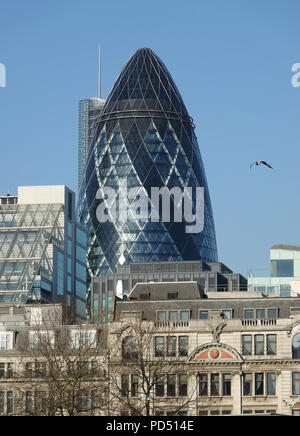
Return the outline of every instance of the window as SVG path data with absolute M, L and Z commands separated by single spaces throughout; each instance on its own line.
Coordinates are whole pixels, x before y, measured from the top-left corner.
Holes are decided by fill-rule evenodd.
M 173 396 L 175 396 L 176 392 L 176 375 L 174 374 L 168 374 L 167 377 L 167 395 L 168 397 Z
M 271 260 L 271 276 L 274 277 L 293 277 L 294 275 L 294 264 L 292 259 L 282 259 L 278 260 Z
M 232 319 L 232 310 L 230 309 L 225 309 L 222 311 L 222 315 L 223 319 Z
M 76 262 L 76 277 L 77 277 L 81 280 L 85 282 L 86 282 L 86 266 L 81 265 L 80 263 Z
M 164 355 L 164 337 L 160 336 L 154 338 L 155 357 L 165 356 Z
M 276 393 L 276 374 L 274 373 L 267 373 L 267 395 L 275 395 Z
M 242 335 L 242 354 L 245 355 L 251 355 L 252 353 L 252 336 L 250 335 Z
M 208 311 L 204 310 L 200 310 L 199 313 L 199 319 L 204 319 L 204 320 L 208 319 Z
M 158 397 L 164 396 L 164 377 L 163 375 L 159 375 L 158 377 L 157 375 L 155 386 L 155 395 Z
M 256 312 L 256 318 L 259 319 L 264 319 L 265 317 L 265 309 L 257 309 Z
M 259 334 L 254 336 L 255 342 L 255 355 L 263 355 L 264 353 L 264 335 Z
M 253 319 L 254 317 L 253 310 L 251 309 L 248 309 L 244 310 L 244 318 L 247 319 Z
M 255 395 L 263 395 L 264 393 L 264 373 L 255 373 Z
M 167 337 L 167 356 L 176 356 L 176 336 L 169 336 L 171 337 Z
M 13 348 L 13 332 L 1 332 L 0 335 L 0 350 L 12 350 Z
M 277 309 L 273 308 L 275 309 L 271 308 L 273 309 L 267 309 L 267 317 L 271 319 L 275 319 L 277 316 Z
M 9 415 L 13 413 L 13 393 L 12 391 L 8 391 L 4 392 L 5 391 L 0 391 L 0 416 L 7 415 Z
M 252 374 L 250 373 L 245 373 L 243 377 L 243 395 L 246 396 L 251 396 L 252 394 Z
M 76 245 L 76 258 L 83 263 L 87 262 L 86 261 L 86 249 L 81 247 L 78 245 Z
M 180 311 L 180 320 L 184 321 L 189 320 L 189 311 Z
M 178 297 L 178 293 L 176 292 L 172 292 L 174 293 L 168 293 L 167 296 L 168 299 L 177 299 Z
M 208 375 L 205 373 L 200 373 L 199 376 L 199 396 L 207 396 L 208 394 Z
M 274 334 L 268 334 L 267 337 L 267 354 L 270 355 L 275 355 L 276 353 L 276 335 Z
M 0 363 L 0 378 L 8 378 L 13 377 L 12 365 L 14 365 L 11 363 Z
M 129 394 L 129 375 L 127 374 L 122 374 L 121 377 L 121 394 L 123 397 L 127 397 Z
M 165 321 L 167 320 L 166 311 L 158 311 L 157 314 L 157 320 L 160 321 Z
M 222 395 L 225 396 L 230 396 L 231 394 L 231 375 L 229 374 L 224 374 L 226 373 L 222 374 Z
M 80 331 L 72 331 L 72 343 L 73 347 L 78 349 L 80 348 L 84 348 L 95 347 L 96 345 L 96 330 L 84 330 Z
M 179 356 L 187 356 L 188 354 L 188 336 L 179 336 Z
M 300 395 L 300 372 L 293 372 L 292 375 L 292 394 L 295 395 Z
M 131 396 L 133 397 L 137 397 L 138 395 L 138 375 L 131 375 Z
M 185 374 L 179 374 L 179 393 L 178 391 L 179 396 L 187 396 L 187 375 Z
M 138 346 L 136 338 L 132 336 L 128 336 L 123 340 L 122 345 L 122 358 L 126 360 L 136 360 L 138 357 Z
M 217 373 L 212 373 L 211 376 L 211 396 L 218 396 L 219 394 L 219 374 Z
M 64 257 L 63 253 L 59 252 L 57 254 L 57 294 L 59 295 L 63 295 L 64 293 Z
M 53 331 L 33 331 L 35 332 L 30 332 L 30 346 L 32 349 L 41 348 L 46 348 L 49 346 L 53 347 L 55 342 L 55 338 L 54 333 Z
M 172 321 L 177 321 L 178 319 L 178 312 L 176 311 L 169 311 L 169 320 Z
M 299 359 L 300 357 L 300 333 L 296 333 L 298 334 L 295 334 L 292 340 L 292 358 L 295 359 Z

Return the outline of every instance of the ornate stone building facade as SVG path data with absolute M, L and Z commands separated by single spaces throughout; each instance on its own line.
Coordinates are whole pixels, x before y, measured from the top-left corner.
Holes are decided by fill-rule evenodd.
M 150 396 L 152 400 L 152 414 L 172 414 L 176 411 L 181 414 L 194 415 L 209 415 L 271 413 L 291 415 L 299 415 L 300 405 L 300 306 L 298 298 L 264 297 L 259 294 L 247 292 L 231 293 L 202 293 L 195 282 L 183 283 L 157 283 L 137 284 L 131 293 L 128 301 L 115 301 L 114 320 L 109 327 L 109 334 L 113 336 L 116 330 L 122 332 L 118 338 L 119 344 L 131 336 L 132 318 L 141 319 L 143 324 L 151 323 L 153 327 L 152 331 L 151 350 L 153 361 L 163 358 L 171 364 L 158 385 L 155 381 Z
M 0 321 L 2 328 L 0 335 L 0 414 L 75 414 L 116 416 L 125 415 L 169 416 L 173 415 L 196 416 L 255 414 L 268 414 L 299 415 L 300 407 L 300 300 L 296 297 L 268 297 L 248 292 L 215 292 L 204 293 L 196 282 L 137 283 L 127 298 L 113 297 L 110 320 L 107 324 L 66 325 L 58 323 L 46 326 L 44 312 L 50 305 L 0 306 Z M 59 390 L 65 392 L 71 381 L 74 388 L 72 402 L 68 395 L 59 404 L 53 399 L 60 397 Z M 54 372 L 53 361 L 61 362 Z M 28 348 L 24 347 L 24 338 L 28 338 Z M 47 348 L 39 347 L 44 342 Z M 19 402 L 22 396 L 23 406 Z

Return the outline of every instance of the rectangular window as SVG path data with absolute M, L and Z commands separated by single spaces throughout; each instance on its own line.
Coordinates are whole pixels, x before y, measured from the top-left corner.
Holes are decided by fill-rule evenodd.
M 265 309 L 257 309 L 256 312 L 256 318 L 259 319 L 264 319 L 265 317 Z
M 228 309 L 229 310 L 223 310 L 222 313 L 223 319 L 232 319 L 232 310 Z
M 245 373 L 243 377 L 243 395 L 246 396 L 251 396 L 252 394 L 252 374 L 250 373 Z
M 222 392 L 223 396 L 230 396 L 231 394 L 231 375 L 229 374 L 222 374 Z
M 245 355 L 251 355 L 252 353 L 252 336 L 250 335 L 242 335 L 242 354 Z
M 267 317 L 270 319 L 275 319 L 277 316 L 277 309 L 267 309 Z
M 5 363 L 0 363 L 0 378 L 4 378 L 5 376 Z
M 77 277 L 81 280 L 85 282 L 86 282 L 86 266 L 84 266 L 76 262 L 76 277 Z
M 178 312 L 176 311 L 169 311 L 169 320 L 172 321 L 177 321 L 178 319 Z
M 179 336 L 178 341 L 179 339 L 179 345 L 178 343 L 179 349 L 179 356 L 188 356 L 188 336 Z
M 189 320 L 189 311 L 180 311 L 180 320 L 184 321 Z
M 167 356 L 171 356 L 174 357 L 176 356 L 176 337 L 174 336 L 169 336 L 171 337 L 167 337 Z
M 267 373 L 267 395 L 275 395 L 276 393 L 276 374 L 274 373 Z
M 255 376 L 255 395 L 263 395 L 264 393 L 264 373 L 256 373 Z
M 34 393 L 31 391 L 26 391 L 25 398 L 25 412 L 28 414 L 32 414 L 34 411 Z
M 300 372 L 293 372 L 292 375 L 292 395 L 300 395 Z
M 274 334 L 271 334 L 267 335 L 267 354 L 270 355 L 275 355 L 276 353 L 276 335 Z
M 164 355 L 164 338 L 163 336 L 159 336 L 154 338 L 155 357 L 165 356 Z
M 291 259 L 282 259 L 278 260 L 271 260 L 271 276 L 274 277 L 293 277 L 294 273 L 294 261 Z
M 157 314 L 157 320 L 160 321 L 166 321 L 167 317 L 166 316 L 166 311 L 158 311 Z
M 252 319 L 254 318 L 253 311 L 252 309 L 246 309 L 244 312 L 244 318 L 247 319 Z
M 179 374 L 179 396 L 187 396 L 187 375 L 185 374 Z
M 78 242 L 83 245 L 86 246 L 87 244 L 87 233 L 82 230 L 78 228 L 76 228 L 76 236 L 77 242 Z
M 127 397 L 129 393 L 129 375 L 127 374 L 122 374 L 121 377 L 121 394 L 123 397 Z
M 254 336 L 255 344 L 255 355 L 263 355 L 264 353 L 264 335 L 259 334 Z
M 81 247 L 82 246 L 76 245 L 76 258 L 83 263 L 86 263 L 86 249 Z
M 219 396 L 219 374 L 217 373 L 212 373 L 211 376 L 211 396 Z
M 138 375 L 132 374 L 131 377 L 131 396 L 133 397 L 137 397 L 138 395 Z
M 175 396 L 176 390 L 176 375 L 174 374 L 168 374 L 167 377 L 167 395 L 168 397 L 173 396 Z
M 12 350 L 13 348 L 13 332 L 5 333 L 7 332 L 4 332 L 0 333 L 0 350 Z
M 82 348 L 94 348 L 96 345 L 96 331 L 92 329 L 91 330 L 73 331 L 72 332 L 72 344 L 73 348 L 79 349 Z
M 155 386 L 155 394 L 157 397 L 161 397 L 164 396 L 164 377 L 163 375 L 159 375 L 158 377 L 157 375 Z
M 207 396 L 208 394 L 208 375 L 205 373 L 200 373 L 199 376 L 199 396 Z
M 203 319 L 204 320 L 208 319 L 208 311 L 204 310 L 206 311 L 201 310 L 200 312 L 199 310 L 199 319 Z
M 6 405 L 7 413 L 8 415 L 13 413 L 13 392 L 11 391 L 7 391 L 6 395 L 6 399 L 7 403 Z

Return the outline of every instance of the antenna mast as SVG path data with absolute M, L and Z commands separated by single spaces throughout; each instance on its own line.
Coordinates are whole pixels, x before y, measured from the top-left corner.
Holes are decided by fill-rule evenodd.
M 99 57 L 98 74 L 98 98 L 101 98 L 101 45 L 99 45 Z

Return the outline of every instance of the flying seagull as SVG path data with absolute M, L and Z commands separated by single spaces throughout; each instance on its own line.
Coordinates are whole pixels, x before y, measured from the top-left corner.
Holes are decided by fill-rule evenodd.
M 262 161 L 257 161 L 250 164 L 250 171 L 253 165 L 254 167 L 254 165 L 257 166 L 262 164 L 265 165 L 270 168 L 273 169 L 272 166 L 267 163 L 268 162 Z

